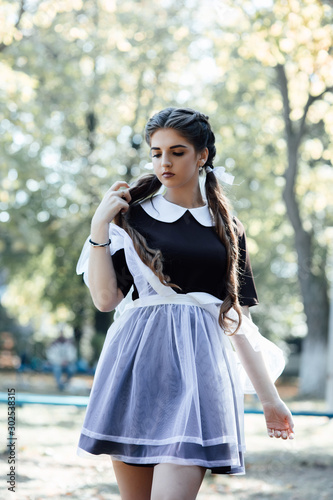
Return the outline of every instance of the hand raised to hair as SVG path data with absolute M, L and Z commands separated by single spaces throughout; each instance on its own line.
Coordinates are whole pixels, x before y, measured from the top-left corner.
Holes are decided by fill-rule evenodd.
M 263 403 L 263 409 L 267 427 L 268 435 L 271 437 L 286 439 L 294 439 L 294 425 L 291 413 L 285 404 L 282 400 L 277 400 L 276 402 L 270 403 Z
M 129 202 L 131 201 L 131 197 L 128 189 L 120 190 L 121 187 L 130 187 L 129 184 L 124 181 L 117 181 L 111 186 L 105 194 L 101 202 L 97 208 L 93 217 L 92 223 L 97 224 L 110 223 L 119 212 L 126 213 L 129 208 Z

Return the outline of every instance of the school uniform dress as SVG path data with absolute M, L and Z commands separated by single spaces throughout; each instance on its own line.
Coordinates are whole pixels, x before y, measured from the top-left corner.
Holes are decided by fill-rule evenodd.
M 125 297 L 116 310 L 114 321 L 108 331 L 96 371 L 78 447 L 78 455 L 110 455 L 113 459 L 136 465 L 168 463 L 205 466 L 214 473 L 243 474 L 245 446 L 243 424 L 243 405 L 244 393 L 255 393 L 253 387 L 238 359 L 232 344 L 232 338 L 225 333 L 218 324 L 219 309 L 225 297 L 226 250 L 215 231 L 213 218 L 207 204 L 202 207 L 188 209 L 167 201 L 160 193 L 142 202 L 131 205 L 127 215 L 130 224 L 145 237 L 149 248 L 162 250 L 163 259 L 163 273 L 181 289 L 168 287 L 141 261 L 128 234 L 115 224 L 109 224 L 110 251 L 117 278 L 117 282 Z M 284 368 L 284 358 L 281 350 L 262 336 L 252 321 L 243 316 L 242 326 L 236 335 L 246 335 L 254 350 L 262 350 L 272 381 L 276 380 Z M 240 252 L 240 305 L 254 306 L 258 303 L 243 225 L 236 218 Z M 83 273 L 86 284 L 90 247 L 87 237 L 77 267 L 77 274 Z M 237 320 L 237 313 L 232 308 L 227 315 Z

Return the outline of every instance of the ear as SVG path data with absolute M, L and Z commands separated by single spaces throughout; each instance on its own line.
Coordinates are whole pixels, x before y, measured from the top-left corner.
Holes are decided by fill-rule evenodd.
M 200 153 L 199 157 L 199 161 L 200 159 L 202 163 L 200 164 L 204 165 L 206 162 L 208 158 L 209 154 L 208 148 L 204 148 L 204 150 Z

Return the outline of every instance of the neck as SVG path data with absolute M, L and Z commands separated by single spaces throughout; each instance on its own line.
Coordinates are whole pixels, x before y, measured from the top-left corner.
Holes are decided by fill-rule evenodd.
M 166 192 L 164 196 L 165 199 L 170 202 L 176 204 L 185 208 L 196 208 L 201 207 L 205 205 L 205 203 L 202 197 L 199 186 L 198 185 L 196 191 L 190 191 L 179 188 L 179 189 L 175 188 L 169 189 Z

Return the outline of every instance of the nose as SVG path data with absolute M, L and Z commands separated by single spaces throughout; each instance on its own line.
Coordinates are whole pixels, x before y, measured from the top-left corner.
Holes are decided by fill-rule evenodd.
M 164 167 L 168 167 L 172 166 L 172 163 L 169 155 L 167 154 L 169 153 L 162 153 L 161 164 Z

